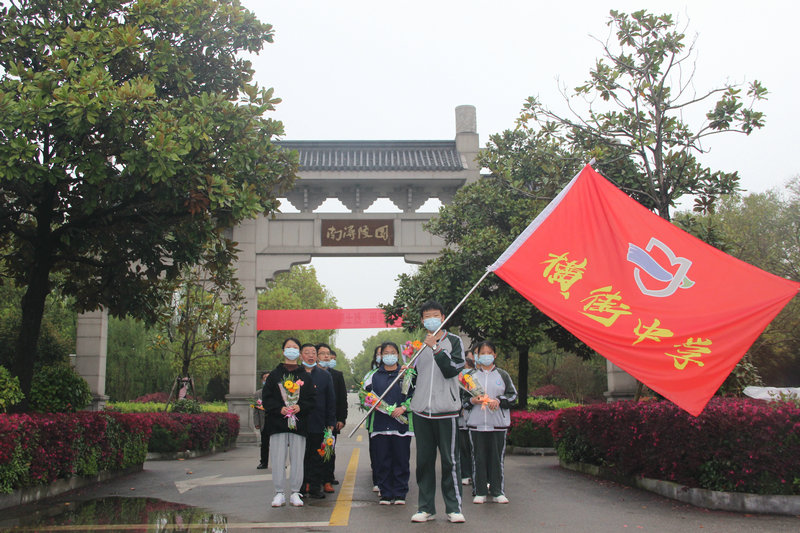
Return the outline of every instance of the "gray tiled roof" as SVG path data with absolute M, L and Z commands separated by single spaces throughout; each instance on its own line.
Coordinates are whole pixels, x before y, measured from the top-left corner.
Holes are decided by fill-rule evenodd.
M 300 170 L 325 171 L 406 171 L 426 170 L 439 171 L 464 171 L 460 155 L 456 149 L 455 141 L 279 141 L 279 145 L 287 149 L 297 150 L 299 154 Z

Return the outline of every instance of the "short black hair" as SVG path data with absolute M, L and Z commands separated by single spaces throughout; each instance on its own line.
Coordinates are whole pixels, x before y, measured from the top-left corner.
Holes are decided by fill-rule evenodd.
M 284 340 L 282 347 L 282 349 L 285 349 L 286 345 L 289 341 L 292 341 L 296 343 L 299 348 L 301 345 L 300 341 L 297 339 L 293 337 L 289 337 Z
M 314 344 L 310 343 L 305 343 L 300 346 L 301 353 L 303 349 L 307 347 L 314 347 L 316 352 L 316 347 Z
M 426 311 L 435 310 L 439 311 L 445 317 L 445 312 L 443 306 L 436 301 L 432 300 L 429 300 L 422 304 L 420 311 L 420 316 L 422 316 Z
M 332 351 L 330 346 L 328 344 L 324 343 L 320 343 L 315 346 L 315 347 L 318 352 L 320 348 L 324 347 L 328 349 L 330 353 Z
M 333 357 L 337 357 L 337 354 L 335 350 L 331 349 L 330 350 L 330 355 Z
M 380 349 L 381 355 L 383 355 L 383 352 L 386 347 L 390 346 L 394 347 L 398 355 L 400 355 L 400 350 L 397 344 L 393 342 L 389 341 L 388 341 L 381 344 Z
M 495 345 L 492 341 L 488 340 L 484 340 L 476 345 L 474 349 L 474 355 L 478 355 L 480 351 L 480 348 L 484 346 L 488 347 L 497 355 L 497 351 Z

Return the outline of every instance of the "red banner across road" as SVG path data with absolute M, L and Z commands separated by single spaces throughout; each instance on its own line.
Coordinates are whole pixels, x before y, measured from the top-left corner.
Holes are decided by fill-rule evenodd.
M 394 324 L 387 324 L 382 310 L 378 308 L 366 308 L 364 309 L 316 309 L 294 310 L 258 310 L 257 315 L 257 330 L 309 330 L 379 328 L 402 327 L 402 320 L 398 319 Z

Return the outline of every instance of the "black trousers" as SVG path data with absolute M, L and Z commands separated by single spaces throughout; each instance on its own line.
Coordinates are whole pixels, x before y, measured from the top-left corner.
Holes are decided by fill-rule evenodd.
M 270 438 L 269 434 L 265 431 L 266 428 L 262 426 L 261 431 L 261 445 L 260 458 L 261 464 L 267 466 L 269 463 L 269 444 Z
M 326 466 L 318 451 L 321 447 L 323 438 L 323 433 L 308 433 L 306 440 L 306 447 L 304 461 L 304 480 L 303 485 L 308 484 L 312 493 L 321 491 Z

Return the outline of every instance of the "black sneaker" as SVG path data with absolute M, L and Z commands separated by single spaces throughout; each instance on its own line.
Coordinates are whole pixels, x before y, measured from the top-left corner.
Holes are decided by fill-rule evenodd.
M 257 469 L 267 469 L 268 467 L 268 465 L 263 463 L 259 463 L 259 466 L 258 464 Z
M 331 484 L 334 485 L 338 485 L 341 483 L 337 480 L 335 479 L 331 481 Z

